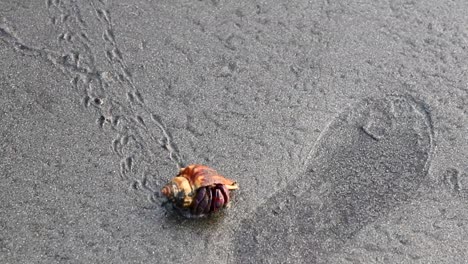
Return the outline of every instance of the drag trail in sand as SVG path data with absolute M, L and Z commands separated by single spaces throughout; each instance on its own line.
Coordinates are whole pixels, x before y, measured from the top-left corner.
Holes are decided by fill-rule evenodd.
M 286 4 L 280 1 L 158 1 L 54 0 L 34 1 L 0 0 L 0 201 L 0 263 L 84 263 L 111 262 L 168 263 L 205 261 L 223 263 L 283 262 L 304 263 L 462 263 L 467 259 L 468 231 L 466 201 L 468 197 L 467 136 L 468 92 L 467 85 L 468 7 L 466 1 L 296 1 Z M 160 206 L 162 200 L 157 191 L 186 164 L 203 163 L 240 182 L 232 206 L 221 217 L 199 221 L 186 221 Z

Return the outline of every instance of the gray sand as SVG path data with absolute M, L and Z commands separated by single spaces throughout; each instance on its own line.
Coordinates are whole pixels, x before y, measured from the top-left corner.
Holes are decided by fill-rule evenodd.
M 0 0 L 0 263 L 428 263 L 468 263 L 468 17 L 468 1 L 290 1 L 206 1 Z M 206 164 L 238 182 L 241 189 L 235 193 L 231 207 L 218 216 L 195 220 L 183 219 L 163 203 L 159 190 L 181 167 L 194 163 Z

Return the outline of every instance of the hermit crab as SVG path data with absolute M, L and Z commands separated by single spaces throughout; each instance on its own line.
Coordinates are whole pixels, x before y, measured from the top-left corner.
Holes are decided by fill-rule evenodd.
M 180 170 L 178 175 L 171 180 L 161 191 L 164 196 L 168 199 L 181 214 L 189 218 L 205 216 L 216 212 L 228 205 L 230 198 L 230 190 L 238 189 L 238 184 L 234 181 L 226 178 L 210 167 L 203 165 L 196 164 L 190 165 Z

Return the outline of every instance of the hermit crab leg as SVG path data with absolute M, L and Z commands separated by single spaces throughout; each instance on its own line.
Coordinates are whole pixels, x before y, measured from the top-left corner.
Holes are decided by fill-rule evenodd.
M 209 213 L 211 208 L 212 198 L 212 194 L 208 187 L 206 188 L 207 190 L 206 199 L 208 202 L 205 208 L 204 213 Z
M 196 196 L 196 204 L 194 205 L 195 213 L 196 215 L 200 215 L 204 213 L 209 213 L 211 205 L 211 201 L 212 197 L 211 192 L 208 188 L 200 188 Z
M 216 211 L 223 207 L 225 203 L 223 195 L 220 189 L 216 187 L 212 189 L 213 194 L 212 203 L 212 211 Z
M 197 193 L 193 202 L 194 203 L 192 207 L 192 214 L 197 214 L 197 211 L 200 205 L 204 200 L 206 195 L 206 188 L 200 188 Z
M 227 205 L 229 202 L 229 189 L 225 186 L 227 185 L 218 184 L 217 187 L 220 191 L 224 199 L 224 205 Z

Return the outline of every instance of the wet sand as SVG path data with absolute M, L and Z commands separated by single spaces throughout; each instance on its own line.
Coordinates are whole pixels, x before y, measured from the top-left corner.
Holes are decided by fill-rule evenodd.
M 232 1 L 85 1 L 63 0 L 28 1 L 2 0 L 0 4 L 0 263 L 430 263 L 465 263 L 468 259 L 468 72 L 468 1 L 316 1 L 272 2 Z M 230 207 L 218 216 L 205 219 L 184 219 L 162 204 L 159 189 L 183 167 L 193 163 L 204 163 L 240 183 Z

